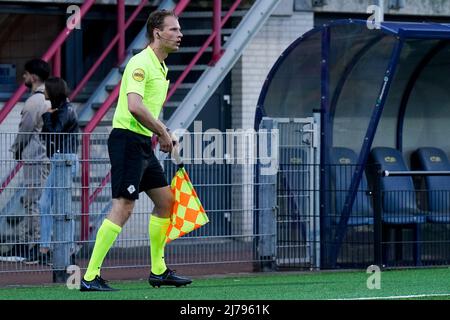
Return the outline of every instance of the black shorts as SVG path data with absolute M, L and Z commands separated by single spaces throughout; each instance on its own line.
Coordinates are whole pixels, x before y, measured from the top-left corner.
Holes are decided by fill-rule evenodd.
M 164 187 L 168 185 L 164 172 L 152 149 L 151 142 L 151 138 L 123 129 L 114 128 L 111 133 L 108 140 L 108 150 L 111 163 L 111 174 L 112 198 L 117 198 L 121 197 L 132 200 L 138 199 L 140 192 L 156 188 Z

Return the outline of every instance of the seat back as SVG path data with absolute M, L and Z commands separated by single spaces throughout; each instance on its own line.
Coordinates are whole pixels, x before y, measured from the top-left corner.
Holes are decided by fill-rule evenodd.
M 428 209 L 429 211 L 444 212 L 450 212 L 450 176 L 426 176 L 425 180 L 427 191 Z M 423 147 L 418 149 L 413 153 L 412 158 L 413 162 L 417 165 L 417 170 L 430 171 L 450 171 L 450 163 L 447 156 L 443 150 L 433 147 Z
M 382 206 L 383 212 L 390 213 L 405 213 L 417 211 L 415 188 L 413 182 L 412 177 L 408 176 L 390 176 L 381 178 L 380 186 L 383 196 Z M 371 150 L 369 162 L 379 164 L 382 171 L 408 171 L 408 169 L 401 153 L 397 149 L 386 147 L 376 147 Z
M 335 211 L 337 215 L 341 214 L 342 210 L 344 206 L 346 197 L 350 188 L 352 178 L 356 168 L 357 160 L 357 155 L 352 149 L 341 147 L 333 147 L 330 152 L 330 162 L 332 165 L 331 170 L 331 178 L 335 188 Z M 358 188 L 356 197 L 352 207 L 351 216 L 364 217 L 373 217 L 373 210 L 370 197 L 366 191 L 368 190 L 368 185 L 365 173 L 364 172 Z

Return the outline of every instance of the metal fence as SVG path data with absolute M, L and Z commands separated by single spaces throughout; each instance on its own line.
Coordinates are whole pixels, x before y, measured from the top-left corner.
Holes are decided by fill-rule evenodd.
M 377 174 L 379 168 L 369 165 L 356 193 L 354 204 L 346 218 L 344 208 L 353 174 L 357 168 L 344 156 L 332 165 L 320 166 L 319 161 L 316 120 L 309 118 L 294 121 L 289 119 L 263 120 L 260 131 L 229 131 L 225 133 L 215 131 L 184 133 L 181 139 L 181 154 L 188 172 L 210 220 L 208 224 L 167 245 L 165 259 L 169 265 L 199 266 L 221 264 L 227 267 L 231 264 L 244 263 L 252 266 L 253 270 L 348 268 L 359 268 L 374 264 L 390 266 L 448 265 L 450 258 L 450 183 L 446 180 L 436 188 L 428 188 L 424 179 L 433 172 L 406 172 L 400 173 L 415 177 L 411 189 L 406 189 L 395 181 Z M 86 269 L 98 228 L 111 208 L 110 166 L 107 150 L 108 132 L 76 136 L 80 144 L 76 155 L 35 160 L 27 158 L 17 161 L 9 150 L 17 134 L 0 132 L 0 273 L 46 271 L 61 275 L 69 265 L 74 264 Z M 150 266 L 150 255 L 148 233 L 148 220 L 154 204 L 142 193 L 131 216 L 108 255 L 102 267 L 111 269 Z M 52 255 L 47 261 L 38 261 L 29 254 L 31 248 L 40 248 L 49 236 Z M 176 166 L 168 157 L 160 159 L 169 180 L 175 174 Z M 320 204 L 320 193 L 325 194 L 330 205 L 325 212 Z M 321 172 L 325 172 L 328 178 L 328 186 L 319 186 Z M 54 208 L 45 215 L 41 211 L 50 201 Z M 447 178 L 450 173 L 439 172 Z
M 297 119 L 265 118 L 262 122 L 262 128 L 279 129 L 279 169 L 277 173 L 276 228 L 276 245 L 275 264 L 268 267 L 325 269 L 346 268 L 365 268 L 373 264 L 389 267 L 449 265 L 450 247 L 450 182 L 449 171 L 434 172 L 429 171 L 419 172 L 409 171 L 398 173 L 409 176 L 409 181 L 400 181 L 387 177 L 379 177 L 380 168 L 372 162 L 366 165 L 362 179 L 357 190 L 350 210 L 344 210 L 348 199 L 352 179 L 356 170 L 362 170 L 357 165 L 357 153 L 346 148 L 331 148 L 329 164 L 320 164 L 318 119 L 310 118 Z M 441 177 L 432 184 L 429 177 L 433 175 Z M 323 174 L 325 185 L 320 185 L 319 181 Z
M 391 172 L 381 171 L 377 164 L 368 165 L 356 194 L 355 199 L 346 223 L 340 224 L 344 218 L 346 203 L 352 176 L 358 166 L 348 164 L 330 165 L 330 187 L 326 193 L 331 203 L 328 214 L 322 216 L 323 226 L 327 229 L 321 239 L 321 244 L 324 261 L 322 268 L 345 268 L 366 267 L 372 264 L 384 267 L 406 267 L 448 265 L 450 260 L 450 171 L 411 171 Z M 432 188 L 424 183 L 425 179 L 433 175 L 444 178 L 438 188 Z M 390 179 L 395 176 L 406 177 L 408 184 Z M 337 241 L 339 233 L 343 234 L 341 241 Z
M 380 264 L 387 266 L 411 266 L 448 265 L 450 261 L 450 171 L 387 171 L 378 169 L 374 180 L 375 194 L 375 260 Z M 410 183 L 411 188 L 405 188 L 405 182 L 401 183 L 402 187 L 395 191 L 389 190 L 384 186 L 389 179 L 400 179 Z
M 278 152 L 279 166 L 276 176 L 276 251 L 275 268 L 303 268 L 308 269 L 320 267 L 320 221 L 318 197 L 319 183 L 318 166 L 313 164 L 318 163 L 317 129 L 313 118 L 297 119 L 267 119 L 263 120 L 261 128 L 277 129 L 279 133 L 279 140 Z
M 77 138 L 80 143 L 76 159 L 33 160 L 29 159 L 15 160 L 9 149 L 17 134 L 11 133 L 0 133 L 1 148 L 0 153 L 0 177 L 2 185 L 0 191 L 0 273 L 10 272 L 45 271 L 64 272 L 68 264 L 75 264 L 85 269 L 92 250 L 97 229 L 111 208 L 110 165 L 107 150 L 108 133 L 79 134 Z M 261 210 L 253 194 L 258 186 L 254 181 L 255 169 L 262 158 L 255 152 L 258 139 L 257 133 L 249 131 L 185 133 L 181 140 L 181 153 L 187 170 L 210 220 L 208 224 L 169 244 L 166 249 L 165 259 L 169 265 L 192 265 L 242 263 L 254 264 L 274 257 L 262 257 L 257 249 L 258 241 L 274 237 L 274 234 L 259 234 L 255 227 L 255 217 Z M 103 268 L 146 267 L 150 265 L 150 256 L 148 232 L 148 220 L 154 204 L 142 192 L 131 217 L 123 229 L 104 262 Z M 55 191 L 53 208 L 49 216 L 53 222 L 51 243 L 52 264 L 43 261 L 33 264 L 37 260 L 29 257 L 30 248 L 42 246 L 42 215 L 39 211 L 39 200 L 47 188 Z M 160 159 L 169 182 L 177 167 L 170 158 Z M 59 167 L 54 184 L 47 185 L 46 175 L 41 174 L 44 167 L 51 171 Z M 31 183 L 24 175 L 27 171 L 33 178 Z M 33 203 L 33 210 L 24 203 Z M 260 181 L 259 186 L 268 184 Z M 30 191 L 35 192 L 31 199 Z

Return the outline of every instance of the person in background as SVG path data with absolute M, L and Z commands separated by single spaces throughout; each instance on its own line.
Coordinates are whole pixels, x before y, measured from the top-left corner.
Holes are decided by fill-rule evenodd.
M 24 84 L 31 90 L 31 94 L 26 100 L 23 108 L 21 112 L 21 118 L 18 129 L 18 133 L 10 149 L 13 154 L 15 160 L 22 161 L 23 165 L 23 185 L 24 193 L 20 199 L 21 204 L 24 209 L 26 217 L 21 220 L 17 225 L 17 244 L 14 251 L 16 256 L 20 256 L 24 258 L 24 263 L 31 264 L 37 263 L 38 244 L 40 239 L 39 200 L 41 196 L 43 186 L 49 174 L 49 164 L 44 143 L 40 140 L 39 135 L 43 127 L 42 115 L 50 106 L 49 102 L 45 100 L 44 91 L 44 82 L 49 76 L 50 72 L 50 68 L 48 63 L 41 59 L 33 59 L 25 63 L 23 76 Z
M 70 204 L 71 198 L 70 190 L 66 190 L 65 193 L 57 193 L 64 189 L 68 182 L 64 181 L 63 177 L 57 175 L 56 165 L 60 162 L 69 163 L 72 165 L 71 178 L 75 177 L 78 167 L 78 158 L 77 154 L 79 142 L 78 139 L 79 128 L 78 119 L 76 112 L 68 100 L 68 88 L 66 82 L 60 78 L 53 77 L 45 80 L 45 97 L 50 101 L 51 105 L 42 116 L 43 122 L 42 137 L 45 142 L 46 146 L 47 155 L 50 159 L 51 164 L 50 173 L 40 200 L 41 222 L 41 243 L 40 248 L 41 260 L 48 264 L 51 260 L 50 249 L 51 251 L 51 239 L 53 228 L 53 222 L 52 209 L 54 214 L 61 214 L 65 212 L 60 208 L 55 208 L 55 204 L 58 200 L 61 204 L 66 205 Z M 58 195 L 64 199 L 57 199 Z

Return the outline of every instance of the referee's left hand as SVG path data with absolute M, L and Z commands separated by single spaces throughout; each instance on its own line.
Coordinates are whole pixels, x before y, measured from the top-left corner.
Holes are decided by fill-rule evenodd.
M 158 139 L 160 146 L 160 150 L 163 152 L 168 153 L 172 151 L 173 145 L 171 136 L 167 132 L 163 132 L 163 134 L 158 137 Z
M 169 133 L 171 137 L 173 146 L 176 147 L 177 147 L 179 143 L 179 139 L 178 138 L 174 133 L 170 132 Z

